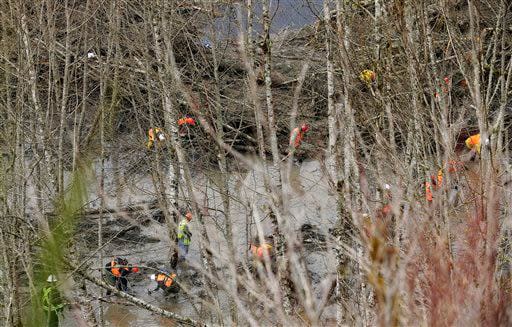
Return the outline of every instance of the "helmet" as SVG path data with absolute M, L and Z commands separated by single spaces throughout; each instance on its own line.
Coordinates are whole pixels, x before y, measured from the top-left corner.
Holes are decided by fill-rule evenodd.
M 191 220 L 192 218 L 192 213 L 188 211 L 185 216 L 188 220 Z
M 361 80 L 366 83 L 369 84 L 374 81 L 375 81 L 376 77 L 376 75 L 374 71 L 367 69 L 366 69 L 361 72 L 360 77 Z
M 389 190 L 391 189 L 391 186 L 390 185 L 386 183 L 384 186 L 384 189 Z
M 55 275 L 49 275 L 47 279 L 47 282 L 57 282 L 57 279 Z
M 309 125 L 305 124 L 302 124 L 301 129 L 303 132 L 307 132 L 309 129 Z
M 165 135 L 161 129 L 160 128 L 156 128 L 155 130 L 156 134 L 156 138 L 157 137 L 159 141 L 164 141 L 165 139 Z
M 151 274 L 150 277 L 150 279 L 154 281 L 156 279 L 156 275 L 155 274 Z

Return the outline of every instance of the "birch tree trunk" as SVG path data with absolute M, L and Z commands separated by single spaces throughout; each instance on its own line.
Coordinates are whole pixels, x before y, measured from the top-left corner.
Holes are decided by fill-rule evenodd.
M 336 3 L 337 16 L 338 42 L 343 84 L 343 111 L 340 121 L 344 122 L 339 128 L 346 131 L 343 152 L 344 167 L 343 172 L 343 183 L 338 183 L 338 215 L 339 219 L 334 232 L 339 242 L 340 248 L 336 249 L 338 262 L 337 293 L 346 301 L 342 306 L 342 316 L 338 318 L 338 324 L 355 321 L 361 319 L 363 324 L 366 324 L 367 308 L 366 302 L 367 292 L 361 269 L 359 265 L 362 258 L 362 251 L 357 236 L 358 213 L 362 210 L 362 199 L 360 185 L 359 167 L 357 162 L 356 135 L 356 125 L 349 86 L 353 84 L 352 78 L 353 74 L 348 55 L 350 51 L 350 28 L 347 21 L 348 13 L 347 5 L 340 0 Z M 347 247 L 353 251 L 351 255 L 345 252 Z M 359 317 L 355 314 L 358 312 L 362 313 Z
M 172 146 L 175 151 L 180 167 L 183 171 L 183 175 L 188 199 L 189 199 L 193 214 L 197 219 L 201 228 L 201 238 L 199 238 L 199 245 L 203 267 L 215 280 L 219 280 L 214 264 L 211 252 L 207 249 L 210 247 L 210 241 L 196 195 L 189 166 L 184 152 L 181 146 L 176 125 L 177 119 L 177 114 L 174 108 L 169 88 L 172 85 L 184 95 L 190 107 L 194 107 L 195 103 L 188 91 L 184 86 L 181 79 L 180 73 L 176 65 L 173 48 L 173 44 L 168 33 L 161 33 L 164 31 L 169 31 L 169 23 L 163 15 L 154 19 L 154 28 L 155 50 L 159 63 L 158 69 L 160 82 L 162 87 L 162 104 L 166 121 L 170 129 L 170 141 Z M 216 286 L 205 278 L 205 285 L 208 285 L 209 296 L 214 302 L 216 307 L 219 308 L 218 300 L 216 299 L 215 292 Z
M 214 88 L 215 102 L 214 106 L 215 110 L 215 128 L 217 141 L 218 161 L 218 166 L 221 174 L 219 186 L 219 190 L 221 195 L 224 214 L 224 224 L 229 254 L 229 261 L 228 265 L 230 278 L 231 279 L 230 286 L 235 293 L 239 285 L 235 276 L 237 275 L 235 263 L 237 261 L 236 258 L 233 233 L 233 227 L 230 206 L 230 200 L 231 196 L 230 192 L 229 181 L 228 165 L 226 157 L 226 150 L 220 144 L 224 143 L 224 122 L 222 110 L 221 94 L 220 90 L 221 84 L 219 73 L 219 67 L 217 49 L 217 36 L 215 30 L 215 26 L 210 25 L 212 45 L 211 49 L 213 62 L 213 68 L 215 83 Z M 229 298 L 229 303 L 232 325 L 238 325 L 238 317 L 235 300 L 231 295 Z M 214 12 L 213 5 L 210 12 Z M 248 21 L 248 26 L 251 24 Z M 213 23 L 213 16 L 211 18 Z
M 334 185 L 337 185 L 339 179 L 338 176 L 338 166 L 336 158 L 336 149 L 338 134 L 339 134 L 337 118 L 338 114 L 337 114 L 334 102 L 334 66 L 332 60 L 331 38 L 333 34 L 331 28 L 331 10 L 330 8 L 331 0 L 324 0 L 323 5 L 325 32 L 326 69 L 327 75 L 327 95 L 328 117 L 328 143 L 326 157 L 326 164 L 330 179 Z
M 269 131 L 269 138 L 272 154 L 274 168 L 277 174 L 276 175 L 279 180 L 276 184 L 280 185 L 280 159 L 277 141 L 277 135 L 276 126 L 273 103 L 271 71 L 272 59 L 272 44 L 270 34 L 271 21 L 269 11 L 269 0 L 264 0 L 263 3 L 263 43 L 264 65 L 264 69 L 265 91 L 267 107 L 267 112 Z
M 64 190 L 64 178 L 63 155 L 64 147 L 63 149 L 66 126 L 67 106 L 68 101 L 69 85 L 70 65 L 71 53 L 70 46 L 71 28 L 70 23 L 71 17 L 71 13 L 68 7 L 68 1 L 66 0 L 64 5 L 66 24 L 65 50 L 64 76 L 62 82 L 62 92 L 60 108 L 60 117 L 58 143 L 58 156 L 57 160 L 58 164 L 57 173 L 57 191 L 60 195 Z
M 37 167 L 42 173 L 37 175 L 41 177 L 36 183 L 38 197 L 38 201 L 39 219 L 42 227 L 47 230 L 49 229 L 48 223 L 44 215 L 46 199 L 52 198 L 52 193 L 54 189 L 53 184 L 54 179 L 51 172 L 50 155 L 46 147 L 45 136 L 45 132 L 44 128 L 46 125 L 42 117 L 44 111 L 40 105 L 39 96 L 37 88 L 37 73 L 34 63 L 32 46 L 28 26 L 26 13 L 20 11 L 21 21 L 21 27 L 20 36 L 24 45 L 26 65 L 29 77 L 28 82 L 30 89 L 30 97 L 34 110 L 30 112 L 34 117 L 32 121 L 37 147 L 32 150 L 38 163 Z M 48 183 L 49 187 L 49 192 L 43 192 L 42 187 L 42 183 Z

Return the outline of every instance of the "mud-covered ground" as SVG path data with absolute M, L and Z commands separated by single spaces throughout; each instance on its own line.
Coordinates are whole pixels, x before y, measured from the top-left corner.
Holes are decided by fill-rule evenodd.
M 108 261 L 117 256 L 126 257 L 130 263 L 137 265 L 163 267 L 168 268 L 168 258 L 170 246 L 166 225 L 153 218 L 158 209 L 151 209 L 154 198 L 154 190 L 151 180 L 147 175 L 130 179 L 130 187 L 126 187 L 120 192 L 110 192 L 105 207 L 113 209 L 104 220 L 103 241 L 108 243 L 103 252 L 103 263 L 97 259 L 89 266 L 97 268 L 105 265 Z M 335 221 L 335 208 L 334 197 L 328 192 L 328 186 L 318 161 L 306 161 L 294 165 L 291 176 L 290 203 L 291 217 L 289 223 L 293 230 L 304 239 L 307 264 L 311 279 L 317 293 L 325 290 L 328 279 L 335 272 L 334 254 L 315 243 L 325 237 Z M 256 234 L 256 228 L 248 214 L 247 203 L 254 203 L 256 207 L 261 209 L 261 224 L 265 233 L 270 233 L 271 229 L 269 218 L 264 216 L 263 181 L 260 174 L 253 170 L 243 174 L 231 174 L 230 188 L 235 200 L 231 202 L 231 212 L 237 252 L 237 262 L 244 262 L 247 258 L 247 240 Z M 178 269 L 178 280 L 189 293 L 183 292 L 174 297 L 165 298 L 161 291 L 149 295 L 147 290 L 155 288 L 155 283 L 149 279 L 150 271 L 144 270 L 130 278 L 131 293 L 152 304 L 190 318 L 200 319 L 202 306 L 199 300 L 202 290 L 199 279 L 191 268 L 185 268 L 180 265 Z M 108 326 L 168 326 L 170 322 L 147 311 L 132 305 L 114 296 L 109 296 L 104 304 L 105 319 Z M 220 228 L 222 216 L 210 210 L 210 216 L 206 216 L 205 220 L 213 250 L 219 253 L 226 253 L 226 244 Z M 93 251 L 97 244 L 97 215 L 89 215 L 80 222 L 80 232 L 87 248 Z M 203 202 L 205 186 L 212 187 L 212 182 L 217 176 L 207 173 L 195 173 L 194 182 L 197 197 Z M 211 188 L 207 191 L 208 207 L 222 209 L 220 194 Z M 189 255 L 192 265 L 200 265 L 198 238 L 193 238 Z M 99 204 L 94 186 L 91 190 L 91 209 L 97 208 Z M 190 228 L 194 235 L 200 235 L 198 220 L 192 220 Z M 119 204 L 124 208 L 132 208 L 126 212 L 114 212 Z M 227 308 L 226 297 L 220 293 L 221 306 Z M 112 185 L 112 175 L 107 173 L 106 185 Z M 327 308 L 324 314 L 326 319 L 334 317 Z M 99 276 L 98 270 L 91 270 L 92 274 Z M 110 162 L 107 162 L 106 172 L 110 171 Z M 99 291 L 93 286 L 89 291 Z

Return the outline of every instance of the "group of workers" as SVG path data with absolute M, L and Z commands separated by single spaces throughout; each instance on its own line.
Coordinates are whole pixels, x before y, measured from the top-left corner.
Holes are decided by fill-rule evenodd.
M 130 274 L 139 272 L 139 267 L 129 264 L 127 259 L 118 257 L 105 264 L 106 276 L 106 281 L 120 291 L 127 292 L 128 290 L 128 282 L 127 278 Z M 192 212 L 187 212 L 179 223 L 177 232 L 179 261 L 185 261 L 188 254 L 192 235 L 188 224 L 192 219 Z M 172 293 L 176 293 L 179 289 L 174 281 L 176 276 L 176 274 L 168 272 L 164 269 L 160 269 L 157 274 L 150 275 L 150 279 L 157 282 L 157 288 L 151 292 L 161 289 L 167 294 Z M 110 295 L 110 290 L 108 290 L 106 295 Z
M 162 129 L 156 127 L 148 129 L 148 141 L 146 145 L 149 150 L 157 145 L 155 144 L 163 144 L 166 138 L 164 133 Z M 196 126 L 196 120 L 187 114 L 187 115 L 177 120 L 178 128 L 178 135 L 182 137 L 186 136 L 188 132 L 190 127 Z
M 434 198 L 434 193 L 439 190 L 440 190 L 443 184 L 444 173 L 447 172 L 453 174 L 461 171 L 464 167 L 464 163 L 459 161 L 449 161 L 445 168 L 443 167 L 438 170 L 437 175 L 430 176 L 430 179 L 425 182 L 425 197 L 427 202 L 432 202 Z M 471 156 L 470 160 L 472 160 L 478 155 L 480 155 L 481 147 L 481 139 L 480 134 L 474 134 L 467 138 L 465 142 L 466 147 L 470 150 Z
M 140 271 L 138 267 L 129 264 L 127 259 L 117 257 L 110 262 L 105 266 L 106 274 L 106 278 L 108 284 L 123 292 L 129 292 L 127 277 L 133 273 L 137 273 Z M 162 289 L 166 295 L 173 293 L 177 293 L 179 290 L 179 285 L 175 282 L 176 274 L 169 272 L 162 268 L 163 269 L 158 269 L 156 274 L 152 274 L 149 276 L 151 280 L 156 282 L 158 286 L 153 290 L 148 290 L 149 295 L 159 289 Z M 107 290 L 107 295 L 111 294 L 111 290 Z
M 128 283 L 127 278 L 130 274 L 139 272 L 139 268 L 128 263 L 127 259 L 121 258 L 116 258 L 106 264 L 105 268 L 107 275 L 107 280 L 109 284 L 119 290 L 124 292 L 128 291 Z M 182 262 L 186 260 L 191 242 L 192 233 L 190 231 L 189 224 L 192 219 L 192 212 L 187 212 L 184 217 L 179 223 L 177 232 L 179 261 Z M 164 269 L 159 269 L 158 273 L 150 275 L 150 279 L 157 282 L 156 288 L 147 292 L 150 294 L 161 288 L 166 295 L 176 293 L 180 290 L 179 285 L 175 282 L 177 274 L 168 272 Z M 271 239 L 269 237 L 262 243 L 256 239 L 250 243 L 250 251 L 254 260 L 258 262 L 263 263 L 266 257 L 272 259 L 272 248 Z M 110 291 L 106 293 L 109 295 Z
M 288 155 L 292 154 L 297 148 L 299 148 L 306 133 L 309 129 L 309 125 L 304 123 L 300 126 L 293 128 L 290 134 L 289 144 Z M 157 146 L 157 144 L 162 144 L 166 140 L 164 132 L 161 128 L 150 128 L 148 131 L 148 140 L 146 145 L 148 149 L 152 149 L 152 148 Z M 177 123 L 179 128 L 178 135 L 182 137 L 187 135 L 190 127 L 196 126 L 196 120 L 187 114 L 186 116 L 179 119 Z

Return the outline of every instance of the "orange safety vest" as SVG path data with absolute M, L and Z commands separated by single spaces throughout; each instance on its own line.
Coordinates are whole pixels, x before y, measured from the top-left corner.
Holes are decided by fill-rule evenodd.
M 117 262 L 113 260 L 111 263 L 111 273 L 116 277 L 121 277 L 121 268 L 117 267 L 115 267 L 117 264 Z M 123 269 L 128 269 L 126 268 L 125 268 Z
M 457 172 L 462 169 L 463 163 L 458 161 L 450 160 L 447 165 L 447 169 L 449 173 L 453 173 Z M 443 179 L 443 169 L 439 169 L 438 171 L 437 178 L 431 177 L 431 181 L 435 181 L 434 185 L 434 190 L 435 190 L 439 189 L 442 185 Z M 432 186 L 430 182 L 426 182 L 425 184 L 425 188 L 426 200 L 430 202 L 433 200 L 433 193 Z
M 369 85 L 376 80 L 376 75 L 374 71 L 366 69 L 361 72 L 360 76 L 359 76 L 362 81 L 368 85 Z
M 436 189 L 440 188 L 442 184 L 443 180 L 443 170 L 441 169 L 438 170 L 437 178 Z
M 289 141 L 290 146 L 291 146 L 295 148 L 299 147 L 301 143 L 304 136 L 304 134 L 300 128 L 298 127 L 297 127 L 293 129 L 290 136 L 290 143 Z
M 192 125 L 190 126 L 195 126 L 196 123 L 194 119 L 190 117 L 185 117 L 178 120 L 178 125 L 181 126 L 185 124 Z
M 153 146 L 155 140 L 157 135 L 160 133 L 164 134 L 160 128 L 150 128 L 148 131 L 148 140 L 147 147 L 150 148 Z
M 426 199 L 428 202 L 432 202 L 433 198 L 432 189 L 431 191 L 431 186 L 430 182 L 425 182 L 425 193 Z
M 458 161 L 451 160 L 448 162 L 447 169 L 449 173 L 453 173 L 457 172 L 461 170 L 463 166 L 463 163 Z M 443 178 L 443 168 L 438 170 L 437 181 L 437 185 L 439 188 L 442 184 Z
M 137 273 L 139 270 L 139 268 L 137 267 L 130 267 L 132 268 L 126 267 L 116 267 L 117 263 L 118 264 L 114 259 L 112 262 L 111 260 L 111 265 L 110 270 L 112 274 L 116 277 L 120 277 L 122 276 L 122 272 L 120 271 L 125 270 L 131 272 Z
M 391 205 L 387 204 L 381 208 L 380 212 L 381 212 L 383 216 L 385 216 L 391 213 L 392 211 Z
M 472 150 L 476 150 L 479 154 L 480 153 L 481 143 L 480 134 L 475 134 L 477 135 L 473 135 L 466 139 L 465 143 L 468 148 Z
M 270 256 L 270 252 L 273 246 L 267 243 L 264 243 L 264 244 L 260 246 L 256 246 L 252 244 L 251 245 L 251 251 L 253 255 L 254 256 L 261 260 L 263 259 L 265 254 L 269 256 Z
M 150 142 L 151 140 L 151 142 L 155 140 L 154 132 L 155 132 L 153 129 L 154 128 L 150 128 L 148 132 L 148 138 Z M 159 131 L 156 131 L 156 133 L 157 132 Z
M 442 170 L 439 170 L 436 178 L 433 176 L 431 176 L 431 181 L 433 182 L 433 186 L 430 181 L 425 182 L 425 192 L 426 200 L 430 202 L 433 200 L 433 192 L 432 185 L 433 187 L 434 185 L 434 190 L 438 190 L 441 186 L 443 178 Z
M 173 281 L 173 279 L 176 275 L 177 274 L 172 274 L 170 277 L 165 274 L 158 274 L 156 278 L 157 283 L 163 283 L 166 287 L 170 287 L 172 285 Z

